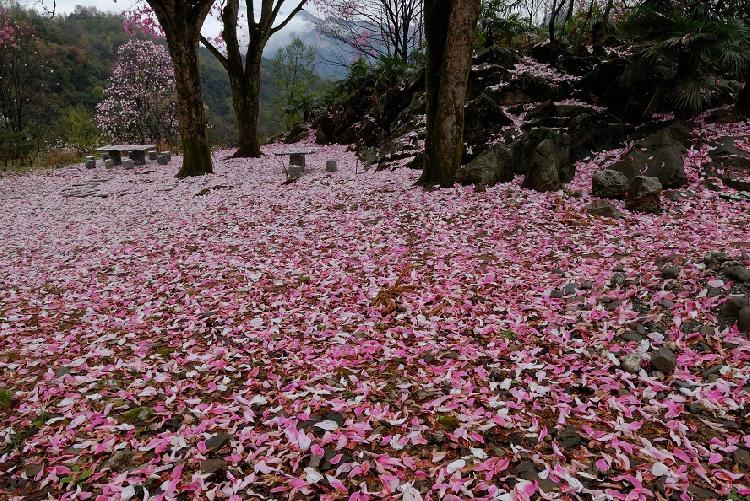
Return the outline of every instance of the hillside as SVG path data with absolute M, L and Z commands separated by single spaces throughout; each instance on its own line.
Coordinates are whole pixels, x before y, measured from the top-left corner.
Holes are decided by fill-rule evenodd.
M 77 107 L 82 107 L 93 113 L 96 105 L 102 98 L 102 93 L 111 72 L 119 46 L 130 38 L 124 30 L 122 16 L 89 8 L 77 7 L 74 12 L 52 18 L 40 15 L 34 11 L 14 10 L 14 16 L 31 22 L 42 48 L 43 64 L 50 77 L 44 84 L 44 92 L 35 97 L 31 111 L 40 118 L 34 122 L 34 128 L 46 141 L 63 136 L 64 119 L 68 111 Z M 211 140 L 216 145 L 231 145 L 235 140 L 235 120 L 231 102 L 231 93 L 225 69 L 202 47 L 200 53 L 204 97 L 209 114 Z M 280 89 L 276 83 L 270 58 L 264 58 L 262 64 L 260 105 L 264 111 L 260 124 L 261 135 L 269 137 L 282 132 L 287 126 L 281 109 L 283 100 Z

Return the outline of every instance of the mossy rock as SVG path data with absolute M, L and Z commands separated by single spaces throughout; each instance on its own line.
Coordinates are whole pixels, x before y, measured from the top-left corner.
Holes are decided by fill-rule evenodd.
M 155 413 L 153 409 L 149 407 L 141 406 L 129 410 L 120 415 L 120 421 L 133 425 L 142 424 L 148 421 L 154 417 Z
M 451 414 L 441 415 L 437 417 L 438 423 L 450 432 L 455 431 L 459 426 L 459 420 L 455 415 Z

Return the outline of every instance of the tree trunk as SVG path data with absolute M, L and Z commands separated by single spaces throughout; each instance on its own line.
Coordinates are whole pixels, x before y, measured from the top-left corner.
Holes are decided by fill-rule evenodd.
M 480 0 L 425 0 L 424 7 L 427 54 L 426 82 L 427 94 L 427 128 L 423 174 L 418 183 L 426 187 L 437 185 L 448 187 L 453 185 L 456 171 L 460 165 L 463 148 L 464 109 L 475 30 L 480 8 Z
M 230 72 L 230 81 L 231 85 L 234 111 L 237 122 L 238 144 L 238 150 L 232 155 L 236 158 L 257 157 L 261 155 L 257 129 L 258 131 L 258 92 L 253 92 L 250 83 L 246 77 L 244 71 L 240 71 L 239 75 Z
M 213 172 L 211 153 L 208 139 L 206 114 L 202 98 L 200 73 L 198 61 L 198 37 L 197 38 L 188 27 L 175 33 L 167 33 L 169 51 L 173 61 L 176 85 L 180 123 L 180 132 L 183 154 L 183 164 L 177 175 L 178 178 L 203 175 Z

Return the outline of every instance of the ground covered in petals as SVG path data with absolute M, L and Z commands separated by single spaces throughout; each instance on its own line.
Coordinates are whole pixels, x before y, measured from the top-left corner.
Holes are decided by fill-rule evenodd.
M 720 313 L 727 296 L 744 290 L 704 257 L 711 252 L 750 265 L 750 204 L 704 188 L 697 176 L 707 153 L 696 143 L 688 167 L 694 183 L 682 195 L 664 199 L 662 215 L 626 214 L 621 220 L 588 215 L 592 173 L 617 157 L 617 150 L 580 163 L 576 180 L 563 192 L 542 194 L 522 189 L 519 182 L 498 185 L 483 192 L 459 188 L 427 192 L 413 188 L 415 171 L 363 172 L 344 147 L 326 147 L 308 159 L 309 171 L 297 182 L 285 185 L 282 167 L 270 156 L 255 160 L 231 160 L 219 152 L 215 176 L 176 181 L 177 157 L 167 166 L 148 166 L 131 171 L 75 168 L 0 179 L 0 472 L 0 494 L 27 498 L 114 499 L 464 499 L 715 497 L 750 494 L 750 420 L 750 340 Z M 675 353 L 676 368 L 665 375 L 653 359 L 660 347 Z M 324 173 L 325 159 L 338 159 L 339 173 Z

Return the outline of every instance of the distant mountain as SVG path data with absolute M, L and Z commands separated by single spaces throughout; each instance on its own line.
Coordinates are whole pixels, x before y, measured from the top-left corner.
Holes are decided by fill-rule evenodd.
M 344 78 L 347 74 L 348 70 L 345 64 L 351 62 L 342 59 L 346 53 L 346 46 L 342 43 L 325 36 L 318 31 L 316 25 L 321 19 L 304 10 L 297 14 L 287 27 L 269 40 L 264 56 L 270 59 L 274 57 L 277 50 L 289 43 L 295 36 L 318 49 L 318 58 L 316 70 L 322 78 L 337 80 Z

